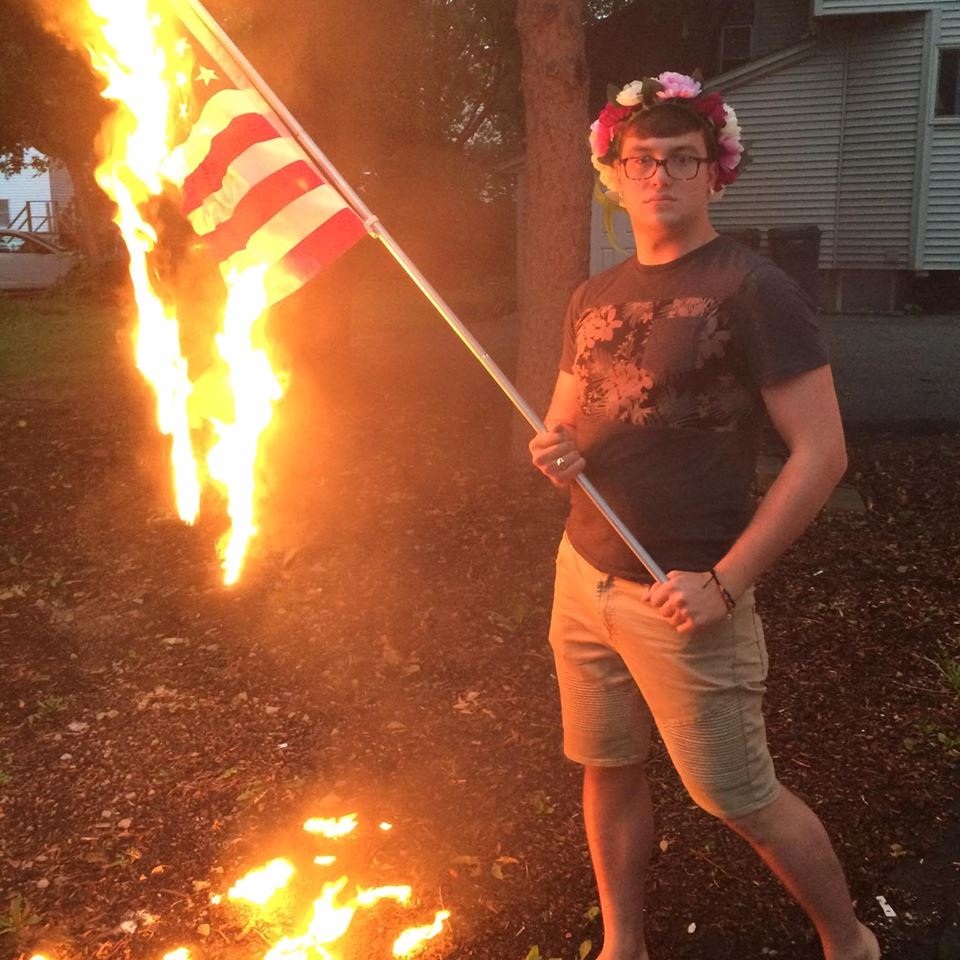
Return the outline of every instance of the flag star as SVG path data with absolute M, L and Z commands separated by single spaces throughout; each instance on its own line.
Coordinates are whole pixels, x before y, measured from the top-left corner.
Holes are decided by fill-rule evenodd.
M 213 70 L 203 66 L 199 67 L 199 73 L 196 79 L 202 82 L 206 85 L 215 80 L 219 79 L 217 73 Z
M 182 58 L 190 48 L 190 45 L 188 39 L 184 37 L 177 41 L 175 48 L 177 55 Z

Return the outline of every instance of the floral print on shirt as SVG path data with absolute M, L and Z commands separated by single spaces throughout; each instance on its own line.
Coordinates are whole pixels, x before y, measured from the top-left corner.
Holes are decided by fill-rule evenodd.
M 572 368 L 578 384 L 583 415 L 645 426 L 725 431 L 736 429 L 757 408 L 757 392 L 749 383 L 731 330 L 730 321 L 718 301 L 705 298 L 686 298 L 598 305 L 584 309 L 575 320 L 576 357 Z

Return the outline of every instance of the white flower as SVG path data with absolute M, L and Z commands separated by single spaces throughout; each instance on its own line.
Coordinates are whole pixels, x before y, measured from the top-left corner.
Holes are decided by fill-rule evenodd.
M 608 198 L 617 201 L 619 197 L 618 190 L 618 185 L 614 169 L 610 164 L 601 163 L 596 157 L 592 157 L 591 162 L 599 175 L 599 179 L 602 185 L 606 190 Z M 610 197 L 611 192 L 616 196 Z
M 619 105 L 627 107 L 635 106 L 641 102 L 642 96 L 642 81 L 632 81 L 624 86 L 621 91 L 617 94 L 616 100 Z
M 741 129 L 736 115 L 733 108 L 728 103 L 723 103 L 723 108 L 726 114 L 726 122 L 722 129 L 723 136 L 730 136 L 737 140 L 741 140 Z

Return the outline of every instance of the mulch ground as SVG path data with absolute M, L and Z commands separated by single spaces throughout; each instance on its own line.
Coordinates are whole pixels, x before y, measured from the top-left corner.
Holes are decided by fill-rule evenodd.
M 360 914 L 336 954 L 345 960 L 387 958 L 396 932 L 449 909 L 450 927 L 423 956 L 479 960 L 517 960 L 595 956 L 602 938 L 579 805 L 579 772 L 561 757 L 558 703 L 546 640 L 552 557 L 564 515 L 564 499 L 531 472 L 506 466 L 507 403 L 442 324 L 427 333 L 367 335 L 328 362 L 303 419 L 286 439 L 263 547 L 255 552 L 237 589 L 223 589 L 213 550 L 222 519 L 187 527 L 173 519 L 147 397 L 118 357 L 114 374 L 59 395 L 46 384 L 0 384 L 0 664 L 0 952 L 4 957 L 157 958 L 181 944 L 208 960 L 259 958 L 301 919 L 323 881 L 345 874 L 353 884 L 408 883 L 414 888 L 411 906 L 383 905 Z M 763 581 L 760 600 L 772 661 L 767 708 L 769 736 L 780 778 L 812 805 L 831 832 L 862 914 L 878 933 L 891 960 L 937 957 L 957 920 L 960 809 L 958 795 L 960 676 L 946 676 L 960 658 L 960 437 L 851 435 L 849 476 L 870 509 L 824 516 Z M 689 802 L 659 745 L 650 764 L 659 831 L 648 906 L 651 955 L 656 958 L 818 958 L 808 922 L 743 843 Z M 247 870 L 280 855 L 299 867 L 290 895 L 265 912 L 210 902 Z M 357 813 L 356 834 L 326 844 L 302 831 L 305 818 Z M 335 867 L 315 866 L 314 854 L 336 853 Z M 885 896 L 897 917 L 884 917 L 876 896 Z

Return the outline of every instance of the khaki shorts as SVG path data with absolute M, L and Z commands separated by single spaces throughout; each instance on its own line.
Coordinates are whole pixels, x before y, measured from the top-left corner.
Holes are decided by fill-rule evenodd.
M 732 820 L 763 808 L 777 797 L 779 786 L 767 745 L 761 707 L 768 665 L 761 623 L 755 613 L 752 587 L 738 601 L 732 619 L 681 635 L 645 601 L 647 586 L 604 574 L 582 559 L 564 535 L 558 554 L 554 604 L 550 632 L 560 690 L 564 732 L 564 752 L 571 760 L 585 765 L 618 766 L 646 760 L 654 721 L 672 761 L 692 799 L 710 814 Z

